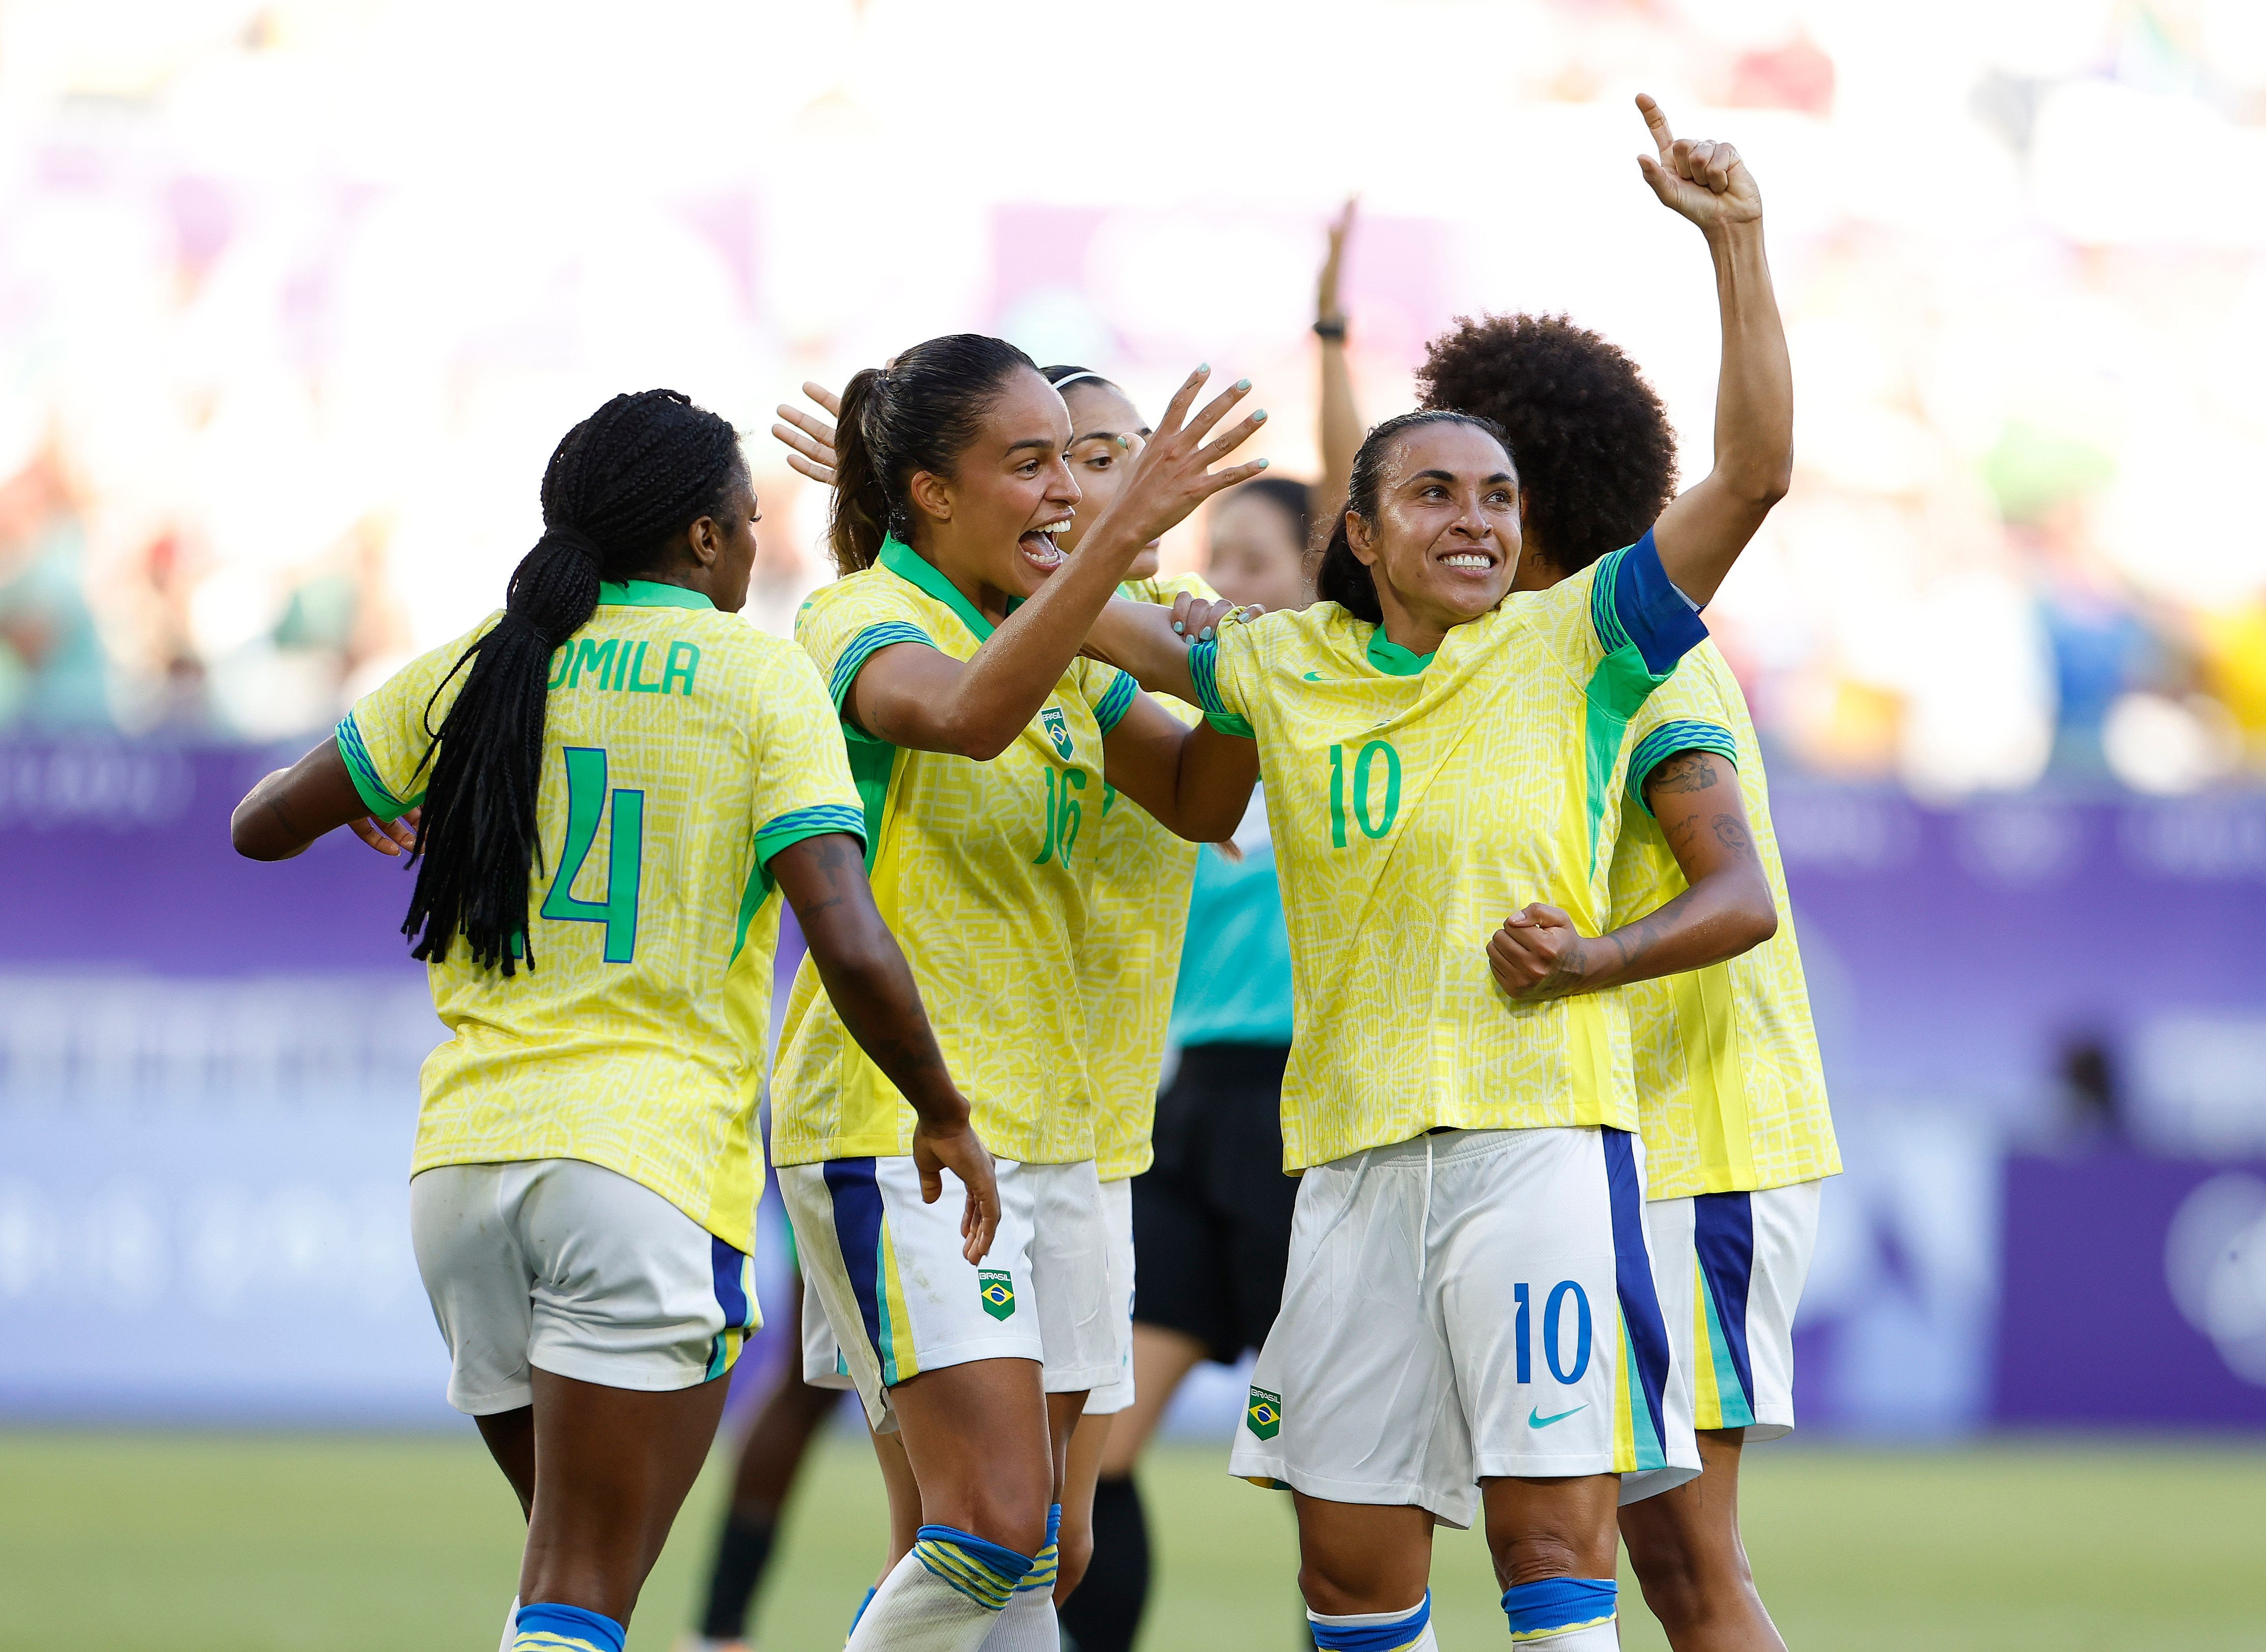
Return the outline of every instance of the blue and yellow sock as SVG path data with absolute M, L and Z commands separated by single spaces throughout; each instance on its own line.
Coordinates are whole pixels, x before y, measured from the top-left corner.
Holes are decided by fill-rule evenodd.
M 1034 1560 L 979 1537 L 946 1525 L 930 1524 L 919 1527 L 912 1553 L 926 1570 L 971 1600 L 994 1612 L 1004 1610 L 1018 1585 L 1032 1569 Z
M 1502 1597 L 1514 1645 L 1533 1645 L 1541 1652 L 1591 1652 L 1591 1648 L 1610 1648 L 1617 1646 L 1617 1583 L 1616 1580 L 1561 1577 L 1515 1586 Z
M 523 1604 L 518 1609 L 513 1652 L 624 1652 L 625 1632 L 623 1626 L 608 1617 L 575 1606 L 546 1603 Z
M 1405 1612 L 1332 1615 L 1307 1612 L 1315 1645 L 1324 1652 L 1435 1652 L 1437 1644 L 1429 1628 L 1429 1590 L 1416 1606 Z
M 1044 1545 L 1032 1561 L 1031 1569 L 1016 1587 L 1018 1593 L 1042 1590 L 1051 1593 L 1056 1583 L 1058 1569 L 1058 1542 L 1062 1514 L 1061 1504 L 1049 1505 Z

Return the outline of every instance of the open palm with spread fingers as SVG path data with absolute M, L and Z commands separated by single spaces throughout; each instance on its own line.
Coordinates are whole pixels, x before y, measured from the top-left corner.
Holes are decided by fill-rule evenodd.
M 772 435 L 788 448 L 787 461 L 793 469 L 825 486 L 832 486 L 835 480 L 837 424 L 841 411 L 839 395 L 813 380 L 801 385 L 804 394 L 820 406 L 832 418 L 821 418 L 790 404 L 781 404 L 777 409 L 782 421 L 770 427 Z
M 1209 441 L 1205 439 L 1250 391 L 1249 380 L 1239 380 L 1191 414 L 1190 411 L 1210 371 L 1201 366 L 1186 379 L 1134 457 L 1118 493 L 1089 532 L 1089 539 L 1128 536 L 1134 544 L 1144 544 L 1175 527 L 1208 497 L 1262 472 L 1268 462 L 1262 458 L 1215 471 L 1210 468 L 1246 441 L 1268 417 L 1263 408 L 1237 420 Z
M 1645 118 L 1659 155 L 1638 157 L 1645 179 L 1663 203 L 1703 229 L 1751 222 L 1761 217 L 1762 203 L 1758 185 L 1734 146 L 1726 142 L 1674 138 L 1664 112 L 1649 94 L 1639 94 L 1635 103 Z

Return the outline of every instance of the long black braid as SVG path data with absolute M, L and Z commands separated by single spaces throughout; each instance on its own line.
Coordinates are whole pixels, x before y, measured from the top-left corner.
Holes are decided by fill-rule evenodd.
M 658 569 L 672 541 L 701 516 L 723 517 L 745 467 L 732 425 L 671 390 L 617 395 L 564 436 L 548 462 L 540 492 L 545 532 L 511 574 L 501 619 L 466 649 L 450 675 L 470 669 L 462 690 L 437 732 L 430 720 L 446 681 L 426 708 L 430 773 L 414 853 L 422 857 L 404 928 L 418 959 L 443 960 L 461 933 L 477 967 L 513 974 L 517 956 L 536 966 L 527 924 L 530 874 L 539 850 L 537 810 L 552 654 L 591 619 L 603 581 L 620 581 Z

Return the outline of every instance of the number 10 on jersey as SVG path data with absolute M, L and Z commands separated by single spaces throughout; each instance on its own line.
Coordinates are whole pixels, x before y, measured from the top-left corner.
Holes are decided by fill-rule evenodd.
M 1348 770 L 1350 766 L 1351 811 L 1355 823 L 1363 836 L 1373 840 L 1385 837 L 1394 825 L 1400 799 L 1401 762 L 1393 745 L 1378 738 L 1363 743 L 1349 765 L 1345 744 L 1334 744 L 1329 748 L 1331 826 L 1333 846 L 1347 847 Z M 1382 771 L 1382 797 L 1371 807 L 1379 768 Z

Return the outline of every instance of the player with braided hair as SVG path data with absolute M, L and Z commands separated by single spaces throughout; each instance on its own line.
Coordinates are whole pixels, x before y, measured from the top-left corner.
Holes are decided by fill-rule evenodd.
M 780 892 L 793 905 L 846 1033 L 912 1104 L 911 1156 L 931 1200 L 948 1167 L 967 1194 L 959 1224 L 970 1263 L 987 1250 L 998 1215 L 996 1180 L 862 872 L 865 820 L 822 686 L 802 652 L 738 622 L 756 551 L 757 503 L 732 426 L 671 391 L 615 396 L 558 444 L 542 483 L 543 534 L 510 577 L 504 610 L 410 665 L 356 704 L 331 740 L 252 788 L 231 822 L 239 853 L 277 860 L 357 820 L 379 847 L 418 862 L 407 932 L 451 1036 L 426 1063 L 410 1192 L 412 1239 L 453 1363 L 450 1401 L 472 1416 L 528 1516 L 528 1537 L 506 1646 L 520 1652 L 618 1652 L 637 1596 L 713 1439 L 731 1367 L 757 1320 L 749 1253 L 762 1172 L 754 1125 Z

